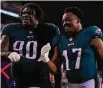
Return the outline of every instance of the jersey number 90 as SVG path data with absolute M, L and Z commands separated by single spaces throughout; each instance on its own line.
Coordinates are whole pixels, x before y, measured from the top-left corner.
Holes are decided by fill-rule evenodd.
M 27 59 L 35 59 L 37 54 L 37 41 L 28 41 L 27 44 L 25 45 L 24 41 L 17 41 L 13 44 L 13 48 L 15 51 L 18 51 L 18 53 L 22 56 L 26 57 Z M 25 49 L 25 56 L 24 56 L 23 52 L 24 53 L 23 49 Z M 24 46 L 25 45 L 25 46 Z M 32 47 L 32 48 L 31 47 Z M 31 49 L 32 49 L 32 50 Z

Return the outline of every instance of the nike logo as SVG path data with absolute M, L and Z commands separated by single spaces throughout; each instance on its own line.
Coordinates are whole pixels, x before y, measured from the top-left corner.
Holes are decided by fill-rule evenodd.
M 27 36 L 27 38 L 33 38 L 35 36 Z
M 67 45 L 69 46 L 74 45 L 74 43 L 70 43 L 70 44 Z

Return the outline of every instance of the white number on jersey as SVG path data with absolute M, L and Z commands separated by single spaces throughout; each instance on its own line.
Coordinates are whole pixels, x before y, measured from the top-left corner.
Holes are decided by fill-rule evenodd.
M 82 49 L 80 48 L 73 48 L 72 51 L 73 53 L 78 52 L 77 59 L 76 57 L 75 69 L 79 69 L 80 68 L 80 64 L 81 54 Z M 67 53 L 67 50 L 64 50 L 63 53 L 64 58 L 65 56 L 66 64 L 66 70 L 71 70 L 69 66 L 70 61 L 69 60 Z
M 25 53 L 26 53 L 25 56 L 27 59 L 35 59 L 37 54 L 37 41 L 30 41 L 28 42 L 27 43 L 25 49 L 26 50 Z M 13 48 L 16 52 L 17 50 L 22 57 L 23 53 L 24 41 L 16 41 L 13 46 Z M 33 47 L 32 50 L 33 52 L 31 54 L 30 49 L 31 45 Z M 19 45 L 19 47 L 16 46 Z

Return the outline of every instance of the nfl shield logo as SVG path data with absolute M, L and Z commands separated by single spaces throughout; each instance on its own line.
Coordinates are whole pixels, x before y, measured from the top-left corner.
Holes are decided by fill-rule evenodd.
M 72 36 L 70 39 L 69 37 L 69 41 L 72 41 L 73 40 Z

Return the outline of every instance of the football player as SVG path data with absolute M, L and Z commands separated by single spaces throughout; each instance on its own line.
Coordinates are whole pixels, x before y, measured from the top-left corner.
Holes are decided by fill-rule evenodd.
M 84 28 L 82 26 L 82 19 L 83 15 L 81 10 L 77 7 L 69 7 L 67 8 L 66 8 L 62 17 L 62 21 L 63 27 L 62 33 L 54 38 L 53 43 L 52 43 L 55 48 L 56 52 L 53 57 L 53 60 L 56 60 L 60 58 L 58 57 L 62 57 L 62 61 L 65 65 L 66 69 L 66 76 L 68 80 L 69 83 L 68 84 L 69 88 L 95 88 L 95 78 L 97 75 L 96 64 L 95 57 L 95 53 L 98 53 L 101 59 L 103 60 L 103 40 L 102 42 L 103 36 L 102 32 L 100 28 L 96 26 L 91 26 Z M 48 56 L 50 48 L 47 48 L 51 46 L 47 44 L 42 48 L 41 53 L 41 57 L 43 57 L 43 61 L 45 61 L 48 63 L 52 62 L 49 58 Z M 54 69 L 56 69 L 56 65 L 55 67 Z M 57 70 L 53 70 L 55 71 Z M 44 52 L 45 51 L 47 52 Z
M 47 65 L 43 62 L 39 62 L 37 61 L 40 56 L 41 49 L 45 44 L 49 42 L 50 44 L 52 41 L 54 36 L 56 36 L 59 32 L 58 28 L 56 25 L 49 23 L 43 23 L 43 20 L 44 14 L 41 7 L 37 4 L 31 3 L 26 3 L 21 9 L 20 13 L 21 23 L 15 23 L 7 24 L 2 30 L 2 32 L 1 37 L 2 35 L 1 44 L 1 55 L 7 57 L 12 63 L 12 76 L 14 80 L 14 84 L 15 88 L 50 88 L 49 74 L 49 70 Z M 49 56 L 52 56 L 52 51 L 51 49 L 51 55 Z

